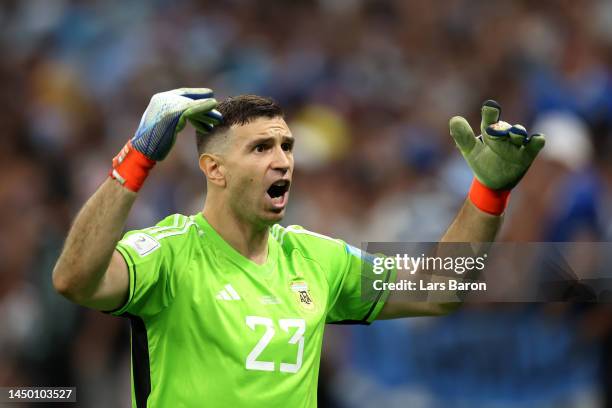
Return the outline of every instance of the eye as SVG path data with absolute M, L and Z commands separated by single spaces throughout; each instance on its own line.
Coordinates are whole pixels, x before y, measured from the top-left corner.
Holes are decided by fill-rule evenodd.
M 255 146 L 254 149 L 255 151 L 260 153 L 265 151 L 268 148 L 266 144 L 262 143 Z
M 293 149 L 293 143 L 289 142 L 286 142 L 281 145 L 281 146 L 284 151 L 291 152 Z

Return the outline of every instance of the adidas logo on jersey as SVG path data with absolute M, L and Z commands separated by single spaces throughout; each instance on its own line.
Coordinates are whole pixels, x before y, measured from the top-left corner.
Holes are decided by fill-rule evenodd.
M 224 288 L 216 295 L 216 299 L 222 300 L 226 300 L 230 301 L 235 300 L 239 300 L 241 299 L 237 292 L 235 290 L 231 285 L 232 284 L 228 284 L 224 286 Z

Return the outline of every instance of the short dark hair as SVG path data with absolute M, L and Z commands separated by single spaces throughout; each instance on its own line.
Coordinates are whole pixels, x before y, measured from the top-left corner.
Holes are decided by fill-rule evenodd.
M 216 108 L 223 116 L 222 124 L 216 125 L 212 131 L 207 133 L 196 132 L 196 138 L 198 153 L 201 154 L 205 152 L 210 140 L 212 140 L 215 136 L 223 133 L 233 125 L 244 125 L 249 123 L 255 119 L 262 117 L 272 118 L 277 117 L 284 117 L 283 111 L 276 101 L 269 97 L 246 94 L 227 98 L 220 102 Z

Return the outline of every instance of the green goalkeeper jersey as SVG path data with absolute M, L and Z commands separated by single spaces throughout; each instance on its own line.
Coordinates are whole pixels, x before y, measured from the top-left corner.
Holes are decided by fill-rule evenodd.
M 391 272 L 375 276 L 359 250 L 341 241 L 308 231 L 298 226 L 283 227 L 276 225 L 270 230 L 267 262 L 259 265 L 246 258 L 221 238 L 200 213 L 189 217 L 177 214 L 166 218 L 154 227 L 128 232 L 116 246 L 128 265 L 130 283 L 127 303 L 112 314 L 128 316 L 131 321 L 132 371 L 132 406 L 137 407 L 316 407 L 318 374 L 324 327 L 326 323 L 352 322 L 371 323 L 384 305 L 387 293 L 374 293 L 362 298 L 362 278 L 389 281 Z

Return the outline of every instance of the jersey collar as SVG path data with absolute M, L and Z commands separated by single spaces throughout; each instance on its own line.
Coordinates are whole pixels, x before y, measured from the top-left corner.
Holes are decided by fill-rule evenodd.
M 203 229 L 204 233 L 202 238 L 210 241 L 218 251 L 234 264 L 245 270 L 260 274 L 263 273 L 268 274 L 273 272 L 278 256 L 278 242 L 268 233 L 268 254 L 266 262 L 260 265 L 247 258 L 239 252 L 220 236 L 216 230 L 211 226 L 201 212 L 191 217 Z

